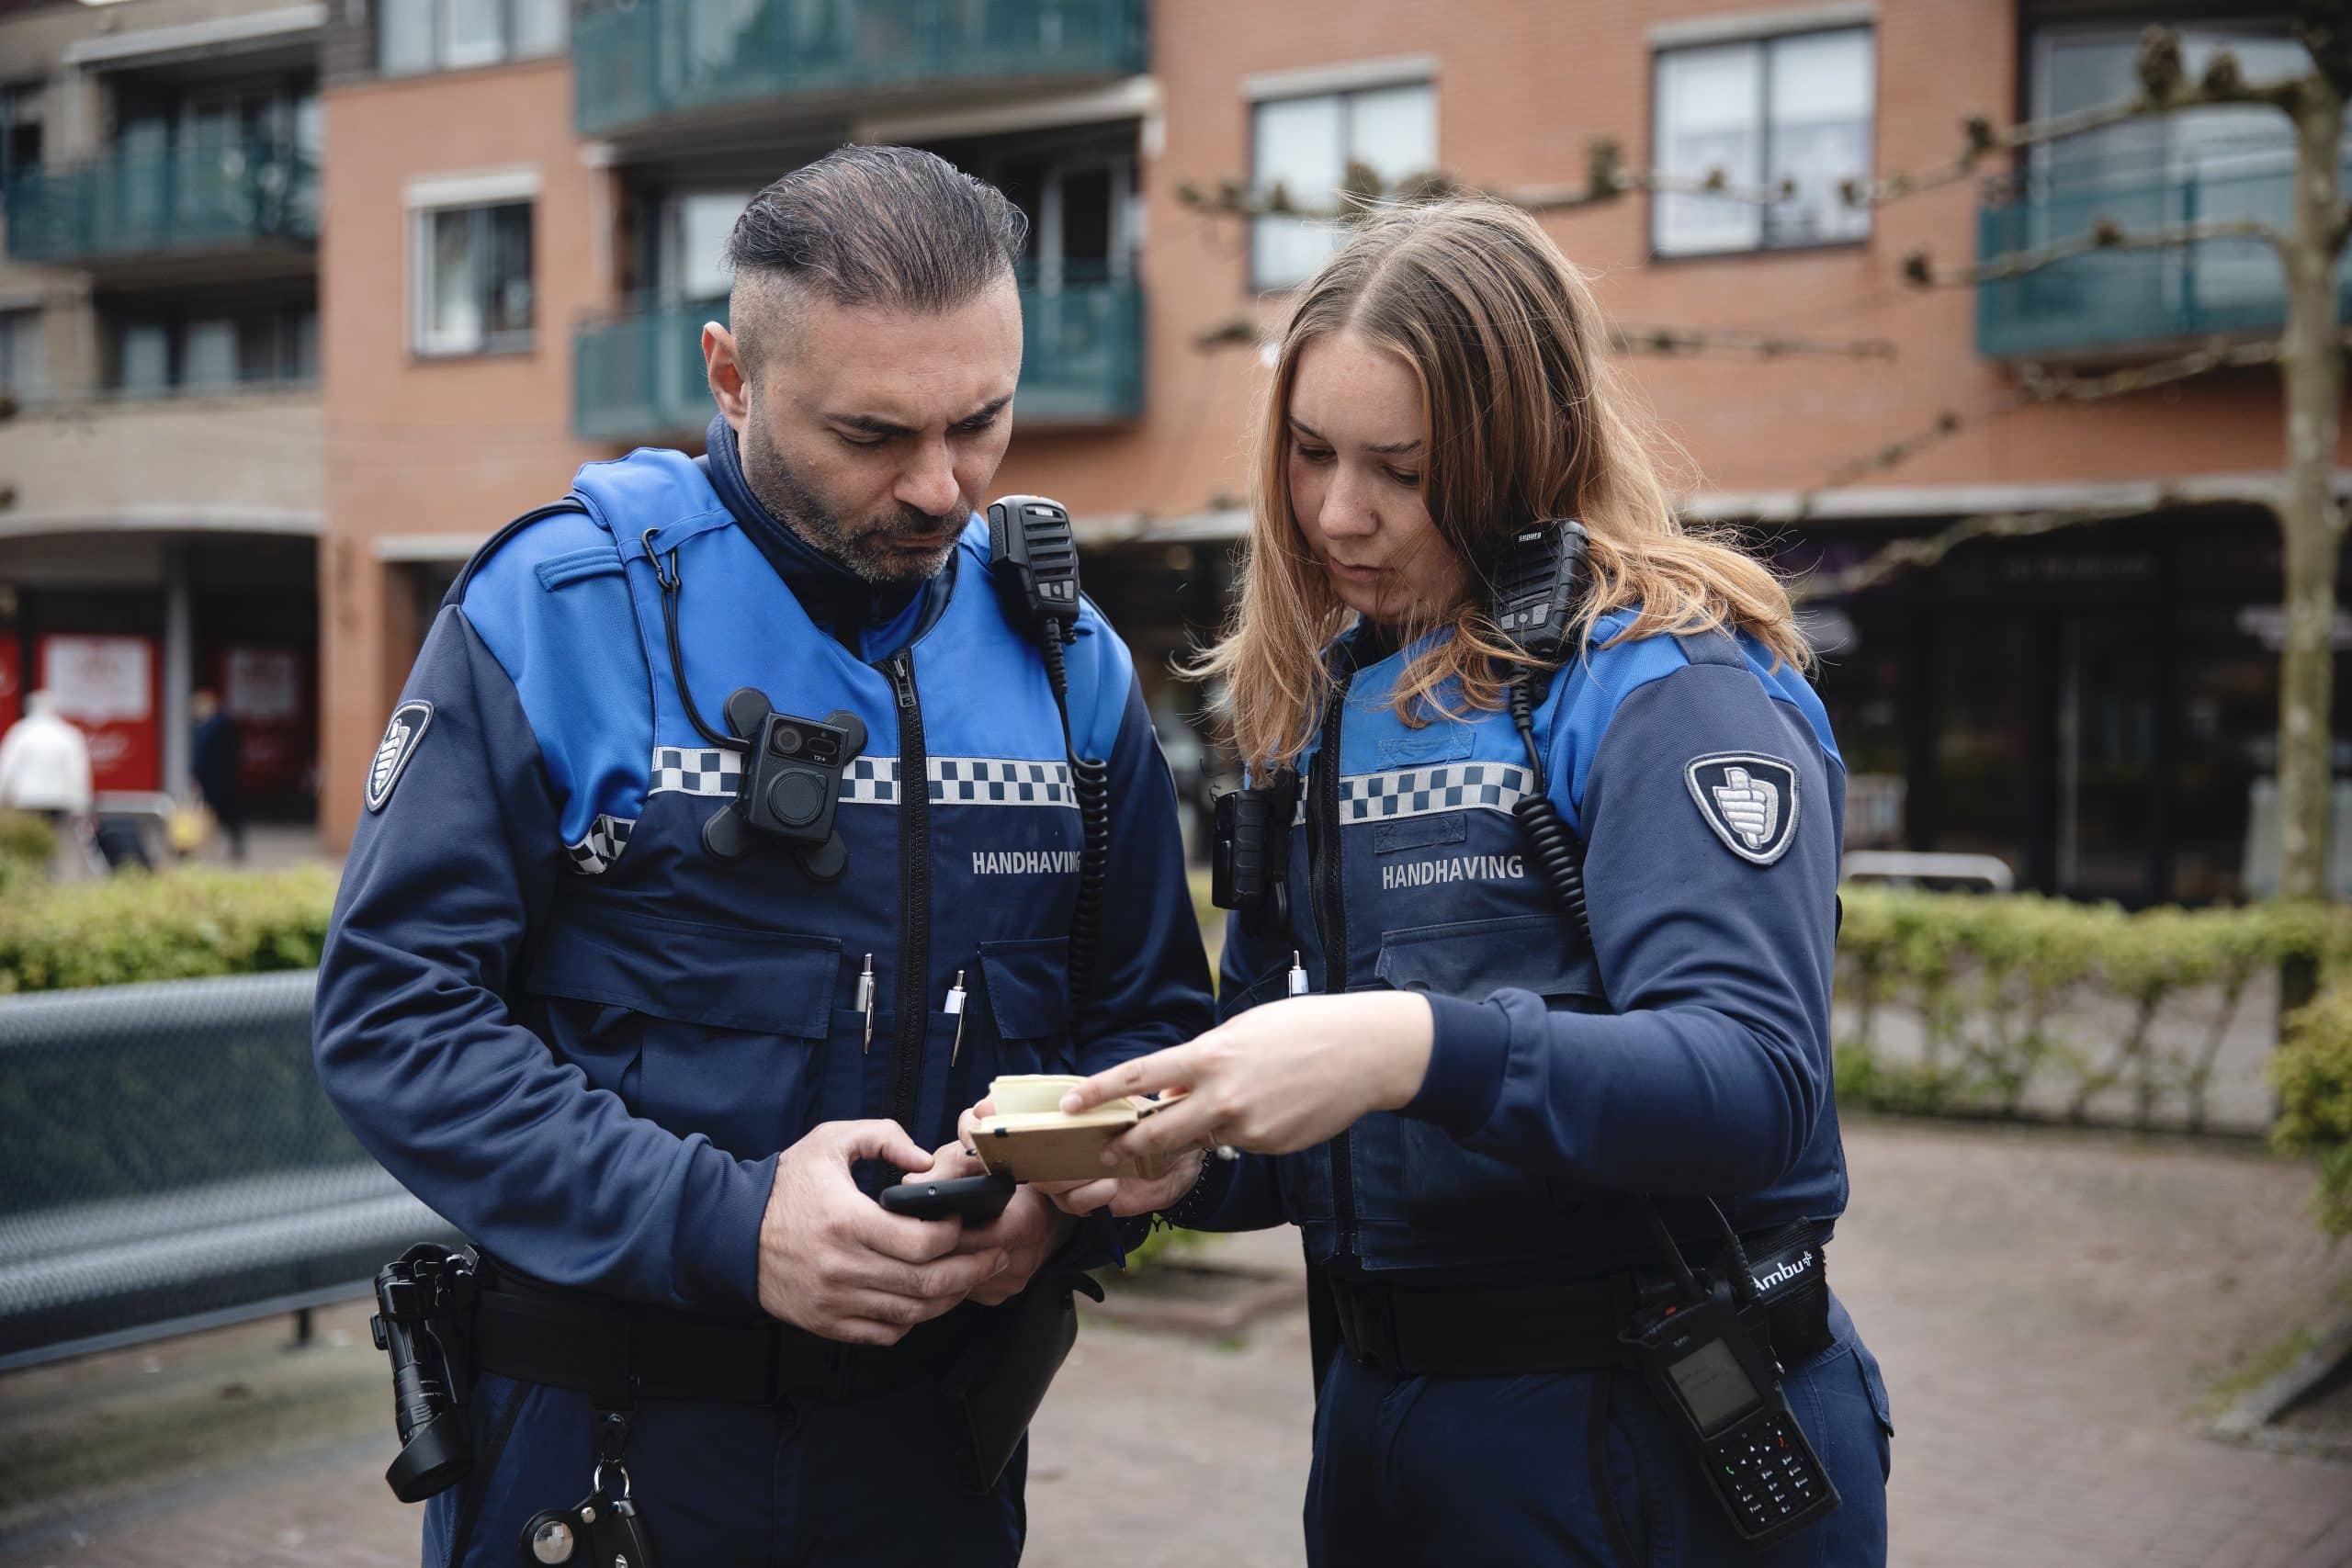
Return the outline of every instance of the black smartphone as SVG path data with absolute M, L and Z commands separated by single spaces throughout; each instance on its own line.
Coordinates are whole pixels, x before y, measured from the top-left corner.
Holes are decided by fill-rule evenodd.
M 991 1173 L 942 1180 L 913 1180 L 883 1190 L 878 1200 L 887 1212 L 923 1220 L 956 1217 L 970 1224 L 984 1225 L 994 1221 L 1003 1211 L 1018 1185 L 1009 1175 Z

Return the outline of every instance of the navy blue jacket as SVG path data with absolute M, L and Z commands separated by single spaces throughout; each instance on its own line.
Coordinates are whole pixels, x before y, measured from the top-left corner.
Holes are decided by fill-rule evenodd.
M 315 1049 L 322 1082 L 365 1146 L 426 1202 L 512 1266 L 546 1280 L 673 1307 L 756 1311 L 756 1240 L 778 1153 L 821 1122 L 894 1115 L 925 1148 L 953 1138 L 956 1116 L 1000 1072 L 1091 1070 L 1189 1038 L 1208 1022 L 1206 968 L 1186 889 L 1172 789 L 1124 648 L 1090 604 L 1070 651 L 1070 720 L 1080 753 L 1109 761 L 1113 853 L 1091 996 L 1073 1006 L 1067 966 L 1080 832 L 1057 712 L 1034 641 L 1007 620 L 989 586 L 985 524 L 976 517 L 941 578 L 921 592 L 871 595 L 757 512 L 720 441 L 709 465 L 650 449 L 581 470 L 568 504 L 493 542 L 434 622 L 374 765 L 320 973 Z M 869 734 L 837 810 L 850 868 L 837 883 L 813 882 L 786 852 L 722 863 L 701 848 L 702 823 L 735 795 L 738 760 L 689 724 L 664 644 L 657 568 L 649 548 L 678 570 L 682 656 L 696 709 L 715 725 L 731 689 L 752 685 L 793 714 L 856 713 Z M 871 1048 L 854 995 L 868 953 L 876 981 Z M 959 973 L 969 1005 L 946 1010 Z
M 1422 1090 L 1402 1112 L 1370 1115 L 1333 1144 L 1282 1158 L 1216 1163 L 1173 1217 L 1200 1228 L 1250 1228 L 1288 1219 L 1304 1226 L 1310 1257 L 1363 1271 L 1425 1269 L 1582 1278 L 1655 1259 L 1627 1191 L 1658 1195 L 1671 1228 L 1710 1252 L 1716 1234 L 1698 1195 L 1717 1197 L 1743 1231 L 1838 1214 L 1848 1193 L 1833 1100 L 1828 1022 L 1844 774 L 1822 705 L 1802 678 L 1748 638 L 1653 637 L 1603 648 L 1630 620 L 1603 616 L 1535 713 L 1551 799 L 1585 842 L 1589 942 L 1559 912 L 1510 809 L 1532 785 L 1523 744 L 1501 712 L 1408 728 L 1388 700 L 1407 654 L 1381 658 L 1352 675 L 1337 739 L 1320 733 L 1301 765 L 1306 787 L 1289 852 L 1292 929 L 1257 936 L 1228 927 L 1220 1008 L 1226 1017 L 1282 995 L 1295 949 L 1316 991 L 1406 988 L 1429 994 L 1437 1029 Z

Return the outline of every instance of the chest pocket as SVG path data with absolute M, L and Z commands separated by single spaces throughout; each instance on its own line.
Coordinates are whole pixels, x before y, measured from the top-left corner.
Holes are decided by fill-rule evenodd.
M 1472 920 L 1393 930 L 1384 932 L 1376 969 L 1378 977 L 1392 987 L 1482 1001 L 1495 990 L 1512 987 L 1534 991 L 1555 1006 L 1589 1011 L 1600 1005 L 1603 988 L 1588 942 L 1572 933 L 1564 916 L 1541 914 Z
M 1598 969 L 1587 942 L 1572 934 L 1563 916 L 1541 914 L 1402 929 L 1385 932 L 1375 973 L 1393 988 L 1483 1001 L 1498 989 L 1520 988 L 1538 993 L 1553 1010 L 1598 1011 L 1605 1008 Z M 1395 1197 L 1403 1216 L 1416 1220 L 1471 1209 L 1489 1224 L 1498 1216 L 1539 1206 L 1555 1212 L 1574 1197 L 1556 1178 L 1546 1178 L 1550 1189 L 1530 1180 L 1529 1173 L 1487 1156 L 1472 1152 L 1433 1122 L 1397 1117 L 1401 1182 Z
M 994 1075 L 1075 1070 L 1074 1055 L 1070 1047 L 1068 938 L 1056 937 L 982 942 L 978 951 L 989 1038 L 967 1079 L 976 1099 Z
M 838 939 L 713 926 L 621 909 L 577 906 L 558 912 L 524 987 L 544 1009 L 544 1035 L 561 1058 L 579 1065 L 595 1087 L 615 1091 L 637 1112 L 682 1135 L 698 1133 L 739 1158 L 759 1158 L 786 1146 L 818 1119 L 821 1048 L 830 1026 L 842 959 Z

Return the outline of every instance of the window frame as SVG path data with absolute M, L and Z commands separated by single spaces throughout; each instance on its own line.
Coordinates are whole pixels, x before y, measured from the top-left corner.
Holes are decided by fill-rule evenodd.
M 0 81 L 0 191 L 6 191 L 21 173 L 41 167 L 49 156 L 48 83 L 44 78 L 31 77 Z M 40 154 L 19 166 L 9 157 L 8 151 L 17 125 L 28 122 L 40 129 Z M 30 114 L 19 117 L 22 107 L 30 107 Z
M 0 307 L 0 343 L 6 344 L 6 362 L 0 362 L 0 389 L 23 407 L 47 400 L 49 391 L 46 335 L 47 311 L 40 304 L 13 302 Z M 19 379 L 21 369 L 18 362 L 28 345 L 34 351 L 30 356 L 38 361 L 30 383 Z
M 526 52 L 518 49 L 520 8 L 533 0 L 492 0 L 497 11 L 498 33 L 495 52 L 452 60 L 445 15 L 450 0 L 407 0 L 424 10 L 427 64 L 393 68 L 386 62 L 388 19 L 397 0 L 377 0 L 372 25 L 372 40 L 377 76 L 399 81 L 454 72 L 491 69 L 508 64 L 564 58 L 571 51 L 572 19 L 568 0 L 541 0 L 553 6 L 552 14 L 560 18 L 553 48 Z
M 1417 88 L 1429 94 L 1432 130 L 1431 171 L 1439 165 L 1435 143 L 1438 126 L 1438 82 L 1433 73 L 1389 80 L 1382 79 L 1304 91 L 1283 92 L 1254 96 L 1248 100 L 1249 129 L 1247 156 L 1251 189 L 1255 191 L 1257 155 L 1261 142 L 1261 112 L 1273 107 L 1330 99 L 1339 104 L 1339 164 L 1344 175 L 1353 136 L 1353 101 L 1363 97 Z M 1285 293 L 1302 286 L 1316 269 L 1289 281 L 1267 282 L 1259 273 L 1257 239 L 1261 222 L 1289 220 L 1281 215 L 1259 215 L 1248 220 L 1245 268 L 1248 291 L 1256 296 Z
M 410 203 L 406 210 L 410 228 L 410 265 L 408 352 L 413 362 L 432 363 L 535 354 L 538 349 L 540 322 L 537 273 L 540 252 L 536 226 L 540 197 L 535 186 L 529 194 L 487 194 L 477 197 Z M 466 212 L 477 220 L 469 224 L 469 243 L 481 245 L 485 260 L 491 253 L 491 213 L 516 206 L 525 209 L 528 258 L 527 281 L 531 291 L 529 325 L 522 330 L 495 333 L 485 326 L 469 346 L 435 347 L 429 342 L 435 220 L 445 213 Z M 490 313 L 487 306 L 495 284 L 485 271 L 478 299 L 485 322 Z
M 1865 36 L 1871 70 L 1870 107 L 1864 141 L 1868 155 L 1861 178 L 1875 178 L 1883 73 L 1879 55 L 1879 28 L 1875 18 L 1838 21 L 1734 37 L 1652 46 L 1649 75 L 1651 167 L 1657 168 L 1665 143 L 1663 68 L 1668 57 L 1704 50 L 1746 45 L 1758 51 L 1758 66 L 1757 143 L 1759 170 L 1772 168 L 1773 109 L 1771 50 L 1789 41 L 1852 33 Z M 1770 241 L 1769 217 L 1759 209 L 1757 242 L 1748 244 L 1695 249 L 1662 249 L 1659 228 L 1663 202 L 1669 197 L 1685 193 L 1652 191 L 1647 197 L 1645 243 L 1647 261 L 1667 264 L 1762 255 L 1781 255 L 1868 246 L 1875 237 L 1875 214 L 1872 209 L 1861 208 L 1862 227 L 1849 236 L 1775 243 Z
M 322 376 L 315 355 L 319 306 L 314 299 L 298 302 L 241 308 L 206 308 L 200 303 L 161 311 L 108 312 L 97 381 L 100 397 L 142 402 L 306 390 L 318 387 Z M 230 376 L 224 380 L 197 382 L 189 378 L 198 329 L 222 326 L 229 332 Z M 134 330 L 159 333 L 163 350 L 163 379 L 153 385 L 129 386 L 125 377 L 127 340 Z M 249 330 L 266 326 L 277 362 L 259 374 L 252 374 L 245 358 Z M 314 355 L 303 367 L 298 345 L 307 321 Z

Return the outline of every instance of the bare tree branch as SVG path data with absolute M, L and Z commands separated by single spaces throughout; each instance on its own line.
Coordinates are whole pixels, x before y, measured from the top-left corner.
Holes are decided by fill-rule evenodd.
M 2176 34 L 2153 27 L 2143 36 L 2135 66 L 2141 90 L 2129 99 L 1996 130 L 1982 112 L 1964 118 L 1962 148 L 1947 163 L 1919 174 L 1898 171 L 1876 182 L 1847 181 L 1839 190 L 1848 206 L 1869 209 L 1970 178 L 1993 155 L 2013 153 L 2083 133 L 2141 119 L 2212 105 L 2267 104 L 2291 115 L 2300 85 L 2293 82 L 2252 86 L 2245 82 L 2239 62 L 2231 51 L 2217 51 L 2200 81 L 2187 85 Z
M 1772 333 L 1740 328 L 1685 328 L 1630 323 L 1611 323 L 1611 348 L 1621 353 L 1670 357 L 1706 355 L 1726 355 L 1770 360 L 1782 357 L 1822 357 L 1891 360 L 1897 358 L 1896 345 L 1890 340 L 1869 338 L 1833 338 Z
M 1686 328 L 1613 322 L 1609 329 L 1612 350 L 1623 354 L 1679 357 L 1719 355 L 1768 360 L 1785 357 L 1821 357 L 1890 360 L 1896 358 L 1896 345 L 1885 339 L 1847 339 L 1776 334 L 1743 328 Z M 1204 351 L 1261 347 L 1267 341 L 1258 322 L 1247 314 L 1230 317 L 1194 334 L 1194 348 Z
M 1884 471 L 1899 466 L 1921 451 L 1937 445 L 1957 433 L 1966 423 L 1956 411 L 1944 410 L 1926 427 L 1839 465 L 1822 482 L 1801 494 L 1793 522 L 1809 517 L 1819 496 L 1826 491 L 1837 490 L 1871 473 Z
M 1904 257 L 1902 271 L 1905 282 L 1920 288 L 1981 284 L 2021 276 L 2083 255 L 2104 250 L 2137 251 L 2171 249 L 2213 240 L 2233 238 L 2259 239 L 2285 260 L 2294 242 L 2287 232 L 2255 219 L 2206 220 L 2144 230 L 2127 230 L 2110 219 L 2101 218 L 2082 234 L 2031 250 L 2016 252 L 1986 261 L 1946 268 L 1935 267 L 1925 249 L 1914 249 Z
M 1180 204 L 1204 215 L 1250 219 L 1272 216 L 1341 223 L 1361 221 L 1384 207 L 1478 195 L 1536 213 L 1577 210 L 1611 202 L 1633 192 L 1698 195 L 1758 206 L 1770 206 L 1790 198 L 1796 189 L 1792 179 L 1767 187 L 1738 187 L 1719 166 L 1696 175 L 1626 169 L 1615 141 L 1599 137 L 1588 144 L 1585 176 L 1576 183 L 1513 188 L 1468 184 L 1443 171 L 1427 171 L 1387 183 L 1365 164 L 1351 164 L 1338 191 L 1339 201 L 1330 205 L 1303 204 L 1282 182 L 1261 189 L 1227 177 L 1206 188 L 1195 182 L 1180 182 L 1174 193 Z
M 1261 346 L 1264 340 L 1258 323 L 1246 315 L 1238 315 L 1202 330 L 1195 334 L 1193 344 L 1196 349 L 1204 352 L 1234 347 L 1255 348 Z
M 1904 572 L 1935 566 L 1958 547 L 1978 539 L 2028 537 L 2085 525 L 2144 515 L 2179 503 L 2181 497 L 2170 491 L 2160 491 L 2152 504 L 2123 507 L 2086 507 L 1982 514 L 1960 520 L 1939 533 L 1923 537 L 1892 540 L 1866 558 L 1835 573 L 1811 575 L 1793 584 L 1792 597 L 1799 602 L 1850 595 L 1880 585 Z M 2248 498 L 2251 504 L 2268 505 L 2267 502 Z
M 2168 359 L 2092 376 L 2052 375 L 2030 365 L 2021 368 L 2020 380 L 1972 416 L 1945 409 L 1923 428 L 1844 463 L 1800 496 L 1794 514 L 1783 521 L 1797 522 L 1812 517 L 1820 497 L 1868 476 L 1892 469 L 1968 428 L 2024 409 L 2059 401 L 2091 402 L 2148 391 L 2220 370 L 2278 364 L 2283 354 L 2278 338 L 2237 342 L 2218 334 L 2198 348 Z M 2352 330 L 2341 338 L 2345 347 L 2352 350 Z

